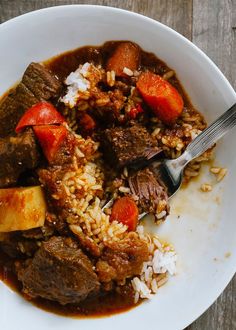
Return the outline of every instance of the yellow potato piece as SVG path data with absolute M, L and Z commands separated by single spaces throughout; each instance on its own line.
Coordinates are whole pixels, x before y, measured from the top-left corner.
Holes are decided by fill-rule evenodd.
M 26 230 L 42 226 L 44 225 L 46 210 L 46 204 L 43 193 L 42 189 L 39 185 L 34 187 L 16 188 L 0 189 L 0 232 L 7 232 L 19 230 Z

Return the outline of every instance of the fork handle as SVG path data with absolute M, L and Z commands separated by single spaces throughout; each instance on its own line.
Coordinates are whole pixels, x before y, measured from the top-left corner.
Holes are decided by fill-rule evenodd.
M 181 168 L 185 167 L 187 163 L 199 156 L 214 145 L 218 140 L 222 137 L 231 129 L 236 125 L 236 102 L 230 109 L 225 112 L 208 127 L 199 134 L 187 147 L 184 153 L 180 157 L 175 160 L 175 167 L 181 167 Z

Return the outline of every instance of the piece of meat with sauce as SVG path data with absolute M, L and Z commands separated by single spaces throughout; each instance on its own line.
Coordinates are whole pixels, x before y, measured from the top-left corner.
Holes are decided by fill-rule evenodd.
M 147 168 L 144 169 L 139 171 L 135 173 L 129 177 L 129 183 L 130 189 L 132 194 L 138 197 L 138 203 L 141 210 L 143 212 L 159 213 L 158 208 L 162 204 L 167 214 L 169 211 L 168 200 L 168 196 L 164 187 L 160 183 L 151 170 Z
M 27 88 L 20 84 L 16 88 L 16 89 L 11 91 L 7 96 L 0 100 L 0 123 L 1 121 L 0 130 L 0 137 L 5 137 L 13 133 L 18 122 L 28 107 L 38 102 L 38 101 Z
M 28 257 L 32 257 L 39 247 L 37 244 L 38 242 L 34 240 L 30 240 L 26 239 L 19 234 L 19 232 L 14 232 L 10 233 L 7 233 L 7 234 L 6 238 L 2 239 L 0 237 L 0 251 L 2 251 L 11 258 L 23 258 Z
M 25 264 L 18 263 L 16 266 L 18 278 L 23 283 L 23 292 L 33 298 L 40 297 L 58 302 L 63 305 L 70 304 L 77 304 L 89 296 L 95 295 L 99 292 L 100 286 L 97 276 L 94 271 L 92 263 L 72 239 L 61 237 L 52 237 L 49 241 L 42 243 L 41 247 L 36 253 L 33 259 L 27 260 Z
M 108 91 L 108 93 L 101 92 L 94 93 L 94 95 L 97 101 L 95 104 L 95 109 L 92 113 L 96 118 L 102 127 L 107 127 L 107 126 L 115 123 L 118 124 L 118 123 L 123 121 L 123 115 L 121 115 L 121 111 L 125 104 L 126 97 L 123 95 L 122 91 L 118 89 L 115 89 L 111 91 Z M 109 102 L 105 104 L 99 103 L 99 98 L 101 99 L 105 97 L 108 101 Z
M 0 101 L 0 137 L 4 137 L 8 135 L 13 133 L 18 122 L 26 110 L 32 106 L 40 101 L 53 99 L 59 96 L 62 86 L 61 82 L 57 79 L 55 75 L 50 72 L 47 68 L 42 65 L 38 63 L 31 63 L 27 68 L 24 74 L 21 82 L 5 97 Z
M 63 183 L 62 180 L 65 174 L 69 172 L 71 169 L 70 165 L 62 167 L 60 166 L 52 166 L 45 169 L 39 169 L 39 175 L 40 181 L 44 189 L 47 198 L 48 210 L 53 214 L 47 214 L 48 221 L 52 227 L 61 235 L 66 235 L 72 231 L 80 242 L 80 246 L 94 256 L 100 256 L 100 250 L 97 244 L 81 233 L 76 230 L 76 226 L 70 225 L 69 227 L 68 223 L 72 223 L 77 221 L 77 215 L 73 211 L 73 199 L 68 196 Z M 75 191 L 76 198 L 81 199 L 81 192 L 83 195 L 83 189 Z
M 124 283 L 126 279 L 140 274 L 143 266 L 143 262 L 147 261 L 149 255 L 147 243 L 143 240 L 140 239 L 138 235 L 134 232 L 130 232 L 123 240 L 116 242 L 104 242 L 104 249 L 102 255 L 96 265 L 96 271 L 98 275 L 100 281 L 106 283 L 113 281 Z
M 61 166 L 53 166 L 45 169 L 40 169 L 38 172 L 39 178 L 42 185 L 43 186 L 47 201 L 49 214 L 47 214 L 48 220 L 50 224 L 56 231 L 62 235 L 67 234 L 68 230 L 68 225 L 65 219 L 67 219 L 70 215 L 69 210 L 70 212 L 71 206 L 70 201 L 63 186 L 62 181 L 63 177 L 69 169 L 66 165 L 63 169 Z
M 41 101 L 46 100 L 57 97 L 59 96 L 62 88 L 62 86 L 60 82 L 55 75 L 51 72 L 44 66 L 38 63 L 31 63 L 27 68 L 24 74 L 22 79 L 22 83 L 32 92 L 37 99 Z
M 126 128 L 118 127 L 107 129 L 104 131 L 101 137 L 101 143 L 104 154 L 104 156 L 110 164 L 117 168 L 121 168 L 127 166 L 134 165 L 143 161 L 148 160 L 156 155 L 162 151 L 155 145 L 155 143 L 151 136 L 144 127 L 138 125 L 134 125 Z
M 37 167 L 39 160 L 39 156 L 38 147 L 32 129 L 28 129 L 17 136 L 11 137 L 0 138 L 0 188 L 15 185 L 20 174 L 27 170 Z
M 57 151 L 53 159 L 50 163 L 50 165 L 55 166 L 60 165 L 58 166 L 66 165 L 71 163 L 74 155 L 75 155 L 76 141 L 76 139 L 74 135 L 68 132 L 68 133 L 64 140 Z

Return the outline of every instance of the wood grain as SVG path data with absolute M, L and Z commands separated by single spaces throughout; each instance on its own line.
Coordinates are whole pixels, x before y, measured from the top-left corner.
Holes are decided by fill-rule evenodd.
M 193 32 L 192 41 L 208 55 L 220 68 L 234 87 L 236 89 L 236 30 L 232 28 L 236 26 L 236 0 L 210 0 L 206 1 L 198 0 L 193 0 L 193 26 L 192 30 Z
M 82 1 L 70 0 L 65 1 L 59 0 L 0 0 L 0 22 L 3 22 L 11 18 L 30 11 L 51 6 L 69 4 L 93 4 L 117 7 L 140 13 L 153 18 L 173 28 L 191 40 L 205 52 L 219 67 L 234 87 L 236 89 L 236 0 L 149 0 L 80 0 Z M 235 276 L 223 293 L 211 307 L 196 321 L 185 330 L 236 330 L 236 278 Z
M 65 1 L 61 0 L 38 0 L 34 1 L 26 0 L 0 0 L 0 23 L 11 18 L 36 9 L 58 5 L 71 4 L 93 4 L 117 7 L 140 13 L 148 16 L 160 21 L 176 30 L 191 40 L 191 27 L 192 5 L 192 1 L 186 0 L 149 0 L 145 1 L 139 0 L 100 0 L 69 0 Z
M 217 65 L 228 79 L 235 89 L 236 87 L 236 30 L 232 28 L 236 26 L 236 1 L 224 0 L 210 0 L 206 1 L 198 0 L 193 0 L 192 41 L 208 55 Z M 236 329 L 236 275 L 219 298 L 217 300 L 199 319 L 185 330 L 231 330 Z

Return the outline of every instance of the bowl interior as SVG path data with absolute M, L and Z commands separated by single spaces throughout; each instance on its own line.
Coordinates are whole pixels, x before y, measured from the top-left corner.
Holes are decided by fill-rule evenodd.
M 35 330 L 44 328 L 46 330 L 54 326 L 60 329 L 74 330 L 81 324 L 84 329 L 91 329 L 95 326 L 99 329 L 116 329 L 125 328 L 129 322 L 137 329 L 142 329 L 148 320 L 150 326 L 159 325 L 159 329 L 180 329 L 185 327 L 203 312 L 216 298 L 227 284 L 235 271 L 236 257 L 236 224 L 234 219 L 236 215 L 236 205 L 234 201 L 234 188 L 236 181 L 234 170 L 236 166 L 235 148 L 231 140 L 236 140 L 236 131 L 234 130 L 218 144 L 214 164 L 228 168 L 228 176 L 217 185 L 207 166 L 198 180 L 191 183 L 187 189 L 182 189 L 171 201 L 171 215 L 163 226 L 154 229 L 159 235 L 173 243 L 179 255 L 178 273 L 167 285 L 162 288 L 152 301 L 143 304 L 127 313 L 116 315 L 111 318 L 93 319 L 83 319 L 79 320 L 59 317 L 42 311 L 27 303 L 1 283 L 0 292 L 3 297 L 0 302 L 2 329 L 11 330 L 17 325 L 21 328 L 30 329 L 33 320 Z M 236 99 L 235 92 L 217 68 L 200 50 L 174 31 L 159 23 L 140 15 L 108 7 L 86 6 L 63 6 L 43 10 L 24 15 L 0 25 L 1 50 L 0 55 L 0 96 L 20 78 L 27 65 L 33 61 L 42 61 L 65 51 L 86 45 L 99 45 L 109 40 L 131 40 L 137 42 L 144 50 L 153 52 L 174 69 L 196 108 L 201 111 L 209 122 L 232 105 Z M 203 194 L 199 189 L 200 185 L 205 182 L 214 183 L 213 192 Z M 10 310 L 14 312 L 14 318 L 10 318 Z

